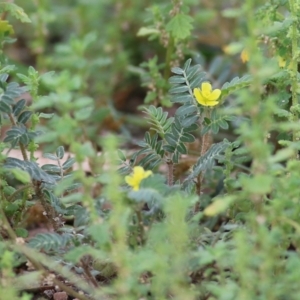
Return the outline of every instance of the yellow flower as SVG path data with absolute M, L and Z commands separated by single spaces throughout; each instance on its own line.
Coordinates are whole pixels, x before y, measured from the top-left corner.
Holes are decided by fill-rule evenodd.
M 214 106 L 218 104 L 219 102 L 216 100 L 220 97 L 221 93 L 221 90 L 219 89 L 212 90 L 212 88 L 211 84 L 207 82 L 203 82 L 201 85 L 201 88 L 195 88 L 193 91 L 195 97 L 198 103 L 204 106 Z
M 139 190 L 139 187 L 142 180 L 152 175 L 152 171 L 145 171 L 141 166 L 137 166 L 133 168 L 133 173 L 130 175 L 125 177 L 125 180 L 128 185 L 132 187 L 135 191 Z
M 244 63 L 248 61 L 249 61 L 249 54 L 247 50 L 245 48 L 241 53 L 240 57 L 241 57 L 242 62 Z

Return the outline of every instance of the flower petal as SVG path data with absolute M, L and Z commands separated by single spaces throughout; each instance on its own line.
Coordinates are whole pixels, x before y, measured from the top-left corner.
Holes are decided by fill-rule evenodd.
M 125 177 L 125 181 L 128 185 L 132 186 L 132 185 L 134 182 L 134 180 L 132 176 L 127 176 Z
M 144 179 L 152 175 L 152 171 L 149 170 L 145 172 L 144 175 L 143 179 Z
M 143 179 L 149 177 L 151 174 L 152 176 L 152 171 L 148 170 L 149 171 L 145 171 L 142 166 L 137 166 L 133 168 L 133 171 L 131 175 L 125 177 L 125 182 L 135 190 L 135 191 L 139 190 L 139 188 L 140 184 Z
M 209 100 L 213 101 L 217 100 L 220 96 L 221 95 L 221 91 L 220 89 L 217 89 L 213 90 L 213 91 L 208 98 Z
M 199 88 L 194 88 L 193 92 L 196 99 L 199 104 L 206 105 L 204 104 L 205 102 L 205 98 L 203 97 Z
M 142 176 L 144 172 L 144 171 L 143 167 L 139 166 L 135 166 L 137 167 L 134 167 L 133 172 L 135 176 Z
M 203 82 L 201 86 L 201 92 L 204 94 L 210 94 L 212 90 L 212 87 L 210 83 L 208 82 Z
M 219 102 L 217 101 L 206 101 L 205 107 L 206 106 L 215 106 L 219 104 Z

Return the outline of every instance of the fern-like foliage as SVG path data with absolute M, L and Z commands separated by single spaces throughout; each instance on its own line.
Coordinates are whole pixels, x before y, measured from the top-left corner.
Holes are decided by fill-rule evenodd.
M 173 163 L 178 163 L 180 155 L 188 153 L 185 144 L 188 143 L 194 142 L 194 136 L 190 133 L 198 128 L 199 112 L 198 104 L 193 95 L 193 89 L 200 86 L 200 85 L 204 80 L 205 74 L 200 65 L 191 66 L 191 59 L 188 59 L 184 65 L 183 69 L 178 67 L 172 68 L 172 72 L 176 75 L 170 77 L 169 82 L 171 84 L 171 88 L 169 92 L 171 95 L 171 101 L 175 103 L 180 103 L 181 105 L 176 112 L 174 121 L 171 126 L 171 131 L 165 134 L 165 139 L 167 143 L 164 147 L 165 151 L 172 153 L 172 159 Z
M 138 163 L 144 167 L 152 169 L 160 163 L 165 154 L 165 151 L 171 154 L 171 159 L 173 163 L 178 163 L 180 155 L 187 153 L 186 143 L 192 143 L 195 139 L 191 132 L 195 131 L 198 127 L 198 123 L 200 114 L 200 109 L 199 105 L 195 99 L 193 93 L 193 89 L 200 86 L 204 79 L 205 75 L 200 65 L 191 66 L 191 59 L 188 59 L 183 68 L 176 67 L 172 68 L 172 72 L 176 75 L 170 77 L 169 82 L 171 85 L 170 93 L 172 102 L 182 104 L 176 111 L 175 117 L 168 118 L 168 113 L 163 112 L 162 108 L 157 108 L 153 106 L 145 108 L 151 127 L 157 133 L 152 137 L 147 131 L 144 141 L 138 144 L 143 148 L 133 156 L 134 160 L 138 155 L 145 154 L 145 157 Z M 224 126 L 224 122 L 220 125 Z M 162 140 L 157 139 L 160 137 Z
M 228 129 L 229 127 L 229 125 L 227 121 L 232 121 L 236 118 L 233 116 L 225 115 L 221 115 L 216 112 L 218 111 L 214 109 L 211 113 L 210 119 L 204 117 L 203 128 L 201 132 L 203 135 L 210 131 L 210 129 L 213 134 L 217 134 L 218 133 L 220 128 L 224 129 Z
M 184 183 L 184 186 L 188 186 L 189 182 L 196 178 L 201 172 L 205 170 L 210 169 L 213 167 L 215 160 L 219 158 L 220 154 L 224 152 L 226 148 L 231 144 L 228 140 L 224 139 L 222 142 L 215 144 L 212 145 L 206 153 L 202 156 L 201 156 L 193 167 L 191 174 L 187 177 Z
M 169 131 L 174 119 L 173 117 L 168 118 L 168 112 L 163 112 L 162 108 L 160 107 L 156 108 L 156 107 L 152 105 L 148 107 L 150 108 L 144 108 L 144 111 L 148 114 L 147 118 L 151 126 L 151 129 L 155 131 L 163 138 L 168 131 Z
M 51 184 L 55 184 L 55 178 L 47 173 L 39 167 L 37 163 L 32 161 L 25 161 L 15 158 L 9 157 L 5 159 L 3 167 L 7 169 L 20 169 L 27 172 L 33 180 L 44 182 Z
M 29 241 L 29 246 L 36 249 L 45 251 L 46 252 L 51 252 L 49 251 L 57 252 L 62 249 L 66 247 L 71 241 L 73 237 L 72 235 L 68 233 L 64 233 L 60 235 L 56 233 L 44 233 L 42 234 L 38 234 Z
M 195 138 L 194 137 L 190 132 L 196 130 L 198 126 L 196 124 L 192 124 L 188 127 L 182 127 L 182 125 L 177 117 L 175 117 L 175 120 L 171 128 L 171 132 L 166 134 L 165 137 L 166 143 L 168 144 L 163 146 L 164 150 L 170 153 L 172 153 L 172 159 L 173 163 L 178 163 L 180 155 L 182 154 L 186 154 L 187 153 L 187 149 L 185 145 L 185 143 L 190 143 L 194 142 Z
M 226 82 L 222 87 L 222 98 L 225 97 L 234 92 L 245 87 L 249 86 L 252 81 L 252 76 L 250 75 L 244 75 L 244 76 L 240 78 L 238 77 L 233 78 L 230 82 Z
M 146 132 L 145 135 L 144 140 L 138 143 L 138 144 L 142 149 L 140 150 L 136 153 L 135 154 L 132 159 L 134 159 L 138 156 L 144 154 L 145 154 L 145 157 L 140 160 L 139 164 L 140 165 L 147 169 L 152 169 L 156 167 L 161 162 L 164 155 L 163 142 L 162 140 L 158 140 L 158 135 L 157 133 L 152 136 L 151 136 L 149 132 Z
M 170 77 L 169 82 L 172 86 L 169 92 L 171 95 L 171 101 L 175 103 L 179 103 L 183 105 L 176 111 L 176 115 L 180 122 L 182 127 L 188 127 L 192 124 L 196 123 L 199 119 L 198 110 L 199 112 L 198 105 L 193 95 L 193 89 L 200 86 L 200 83 L 203 82 L 206 74 L 202 70 L 201 65 L 196 65 L 191 67 L 191 59 L 188 59 L 185 64 L 183 69 L 178 67 L 172 68 L 172 72 L 177 75 Z

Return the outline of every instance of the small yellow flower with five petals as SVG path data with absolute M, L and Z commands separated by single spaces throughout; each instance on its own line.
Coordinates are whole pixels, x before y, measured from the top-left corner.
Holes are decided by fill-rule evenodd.
M 198 103 L 204 106 L 214 106 L 218 104 L 219 102 L 217 101 L 221 94 L 221 90 L 219 89 L 212 90 L 212 88 L 211 84 L 207 82 L 203 82 L 201 85 L 201 88 L 195 88 L 193 91 L 195 97 Z
M 142 180 L 152 175 L 152 171 L 145 171 L 142 166 L 137 166 L 133 168 L 133 173 L 130 175 L 125 177 L 125 180 L 128 185 L 132 187 L 134 191 L 140 190 L 139 189 L 139 187 Z

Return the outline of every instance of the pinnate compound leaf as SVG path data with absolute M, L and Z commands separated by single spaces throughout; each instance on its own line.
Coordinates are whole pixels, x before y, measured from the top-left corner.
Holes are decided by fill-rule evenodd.
M 193 167 L 192 173 L 187 177 L 184 184 L 187 185 L 187 183 L 197 177 L 200 173 L 201 172 L 208 169 L 211 169 L 215 161 L 219 156 L 219 155 L 225 151 L 225 150 L 230 144 L 225 138 L 222 142 L 215 144 L 213 144 L 205 154 L 199 158 L 195 165 Z
M 250 75 L 244 75 L 244 76 L 240 78 L 238 77 L 233 78 L 230 82 L 226 82 L 222 87 L 222 97 L 225 96 L 227 96 L 232 93 L 239 89 L 249 86 L 252 81 L 252 76 Z
M 63 233 L 65 234 L 60 235 L 56 233 L 45 233 L 41 234 L 38 234 L 29 241 L 29 246 L 36 249 L 40 250 L 44 249 L 43 250 L 47 252 L 52 250 L 57 251 L 60 249 L 65 247 L 71 240 L 72 236 L 69 234 Z

